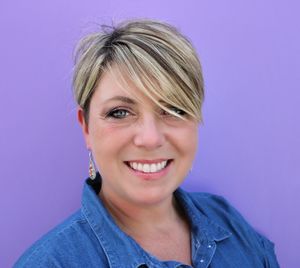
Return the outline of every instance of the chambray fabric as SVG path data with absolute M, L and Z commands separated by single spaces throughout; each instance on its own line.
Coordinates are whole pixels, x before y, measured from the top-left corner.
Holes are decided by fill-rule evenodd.
M 191 267 L 175 261 L 161 261 L 145 251 L 129 236 L 124 233 L 116 224 L 97 195 L 101 187 L 101 177 L 97 175 L 96 181 L 86 180 L 83 191 L 81 209 L 40 239 L 23 254 L 14 266 L 16 268 L 54 267 L 77 268 L 92 268 L 96 267 L 127 268 L 147 267 L 152 268 L 173 267 Z M 202 268 L 207 267 L 216 268 L 242 268 L 279 267 L 275 256 L 273 243 L 256 232 L 230 204 L 221 197 L 205 193 L 188 193 L 179 188 L 174 194 L 189 220 L 191 227 L 191 242 L 193 267 Z

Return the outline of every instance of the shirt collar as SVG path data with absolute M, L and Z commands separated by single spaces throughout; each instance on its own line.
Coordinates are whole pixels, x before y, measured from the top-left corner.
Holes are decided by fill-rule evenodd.
M 120 229 L 104 206 L 98 195 L 101 188 L 101 178 L 98 173 L 95 180 L 87 179 L 83 188 L 82 201 L 82 211 L 95 235 L 100 243 L 107 257 L 110 267 L 115 268 L 119 268 L 121 263 L 126 267 L 138 267 L 145 263 L 137 245 L 134 240 Z
M 194 202 L 191 198 L 189 194 L 179 187 L 175 192 L 175 196 L 179 202 L 190 221 L 193 236 L 198 238 L 200 241 L 198 242 L 207 241 L 214 241 L 218 242 L 223 240 L 231 236 L 233 234 L 206 216 L 201 210 L 202 209 L 197 208 Z
M 120 267 L 120 263 L 124 264 L 124 267 L 139 267 L 146 263 L 149 258 L 144 250 L 129 236 L 122 231 L 117 225 L 105 207 L 98 195 L 101 188 L 101 178 L 98 173 L 95 180 L 87 179 L 84 185 L 82 200 L 82 211 L 95 235 L 102 246 L 111 268 L 116 268 Z M 204 241 L 220 241 L 232 235 L 226 230 L 209 219 L 197 209 L 189 195 L 186 192 L 179 188 L 174 193 L 176 198 L 184 210 L 191 223 L 192 233 L 192 238 L 196 240 L 195 243 L 201 244 Z

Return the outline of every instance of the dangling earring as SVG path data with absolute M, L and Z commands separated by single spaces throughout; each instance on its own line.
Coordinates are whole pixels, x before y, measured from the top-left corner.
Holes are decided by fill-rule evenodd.
M 93 181 L 96 177 L 96 171 L 95 164 L 93 158 L 92 153 L 93 152 L 89 151 L 89 176 Z

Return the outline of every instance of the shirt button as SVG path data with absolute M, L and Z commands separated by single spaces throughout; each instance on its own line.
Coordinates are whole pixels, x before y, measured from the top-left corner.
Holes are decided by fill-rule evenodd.
M 208 248 L 212 248 L 212 244 L 211 246 L 209 243 Z
M 204 261 L 204 259 L 200 259 L 200 263 L 203 263 Z

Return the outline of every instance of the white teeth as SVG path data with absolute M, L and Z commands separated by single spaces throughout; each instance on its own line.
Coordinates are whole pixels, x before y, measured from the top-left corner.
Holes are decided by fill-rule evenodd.
M 132 166 L 134 169 L 137 169 L 138 165 L 135 161 L 134 163 L 133 161 Z
M 134 162 L 129 162 L 130 167 L 135 170 L 144 172 L 145 173 L 153 173 L 158 172 L 164 168 L 166 167 L 167 161 L 161 161 L 163 162 L 147 164 L 146 162 L 145 164 Z
M 161 163 L 158 163 L 157 166 L 158 170 L 161 170 L 163 168 Z
M 152 173 L 157 171 L 156 163 L 155 165 L 154 163 L 150 165 L 150 170 Z
M 143 172 L 148 173 L 150 172 L 150 165 L 148 164 L 144 164 L 143 167 Z
M 140 171 L 143 171 L 143 165 L 140 163 L 139 163 L 136 169 Z

